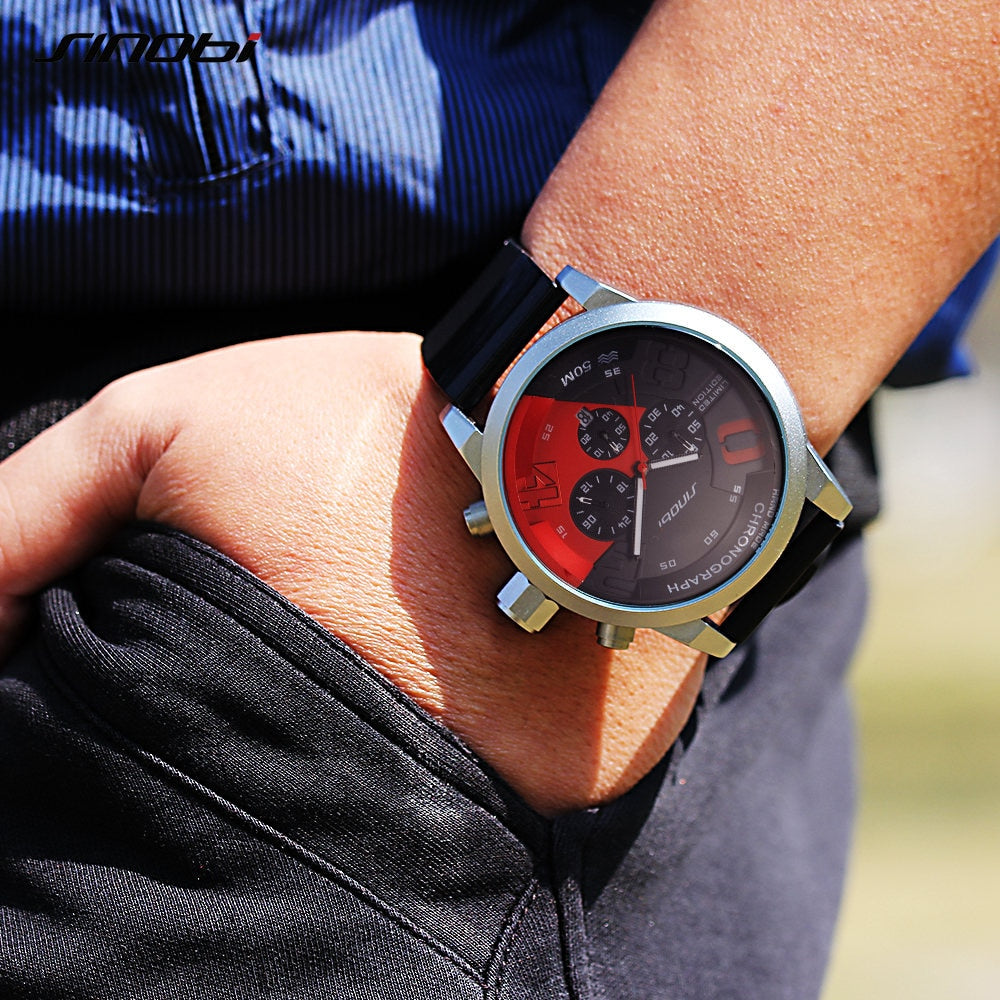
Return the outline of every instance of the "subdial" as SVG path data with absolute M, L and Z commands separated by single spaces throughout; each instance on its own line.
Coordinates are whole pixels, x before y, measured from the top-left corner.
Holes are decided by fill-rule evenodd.
M 639 431 L 644 450 L 649 460 L 651 469 L 668 460 L 677 460 L 690 457 L 694 459 L 703 450 L 703 422 L 686 403 L 675 400 L 668 400 L 663 403 L 647 408 L 639 424 Z
M 590 409 L 583 407 L 576 413 L 579 424 L 577 435 L 580 445 L 589 456 L 600 461 L 609 461 L 621 454 L 629 443 L 630 435 L 627 419 L 618 411 L 609 407 L 601 407 Z
M 573 522 L 584 534 L 595 540 L 610 541 L 628 530 L 633 524 L 636 500 L 635 481 L 617 470 L 609 469 L 598 469 L 584 475 L 573 488 L 570 499 L 570 511 Z

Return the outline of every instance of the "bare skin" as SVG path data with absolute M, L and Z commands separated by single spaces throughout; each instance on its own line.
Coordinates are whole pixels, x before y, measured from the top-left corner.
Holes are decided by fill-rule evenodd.
M 621 653 L 598 648 L 591 624 L 563 611 L 539 636 L 526 636 L 491 607 L 510 567 L 493 540 L 472 541 L 459 512 L 477 493 L 472 477 L 446 444 L 435 416 L 445 401 L 420 370 L 418 338 L 401 334 L 337 333 L 244 345 L 130 376 L 0 464 L 0 630 L 10 640 L 26 596 L 97 548 L 114 525 L 135 516 L 172 523 L 227 552 L 360 651 L 377 669 L 463 737 L 535 808 L 550 814 L 607 801 L 629 788 L 664 754 L 688 717 L 700 684 L 705 658 L 652 632 Z M 774 355 L 800 400 L 811 439 L 826 451 L 942 300 L 1000 229 L 1000 13 L 992 0 L 942 6 L 923 2 L 874 8 L 854 0 L 791 5 L 763 0 L 730 5 L 723 18 L 708 0 L 674 0 L 658 4 L 537 201 L 521 235 L 528 248 L 550 274 L 567 262 L 635 294 L 695 302 L 739 323 Z
M 700 679 L 689 650 L 651 632 L 626 652 L 615 654 L 596 645 L 592 624 L 564 612 L 538 637 L 525 634 L 494 609 L 494 595 L 511 571 L 494 539 L 472 540 L 462 524 L 461 510 L 474 498 L 477 484 L 444 438 L 436 417 L 443 400 L 421 370 L 418 338 L 406 334 L 340 333 L 257 342 L 143 372 L 122 380 L 2 463 L 5 510 L 47 512 L 40 521 L 20 517 L 21 535 L 4 539 L 6 592 L 31 593 L 57 565 L 71 566 L 95 539 L 132 514 L 185 529 L 232 556 L 349 643 L 404 691 L 467 740 L 534 806 L 549 813 L 620 795 L 656 762 L 688 716 Z M 59 504 L 44 500 L 44 472 L 59 478 Z
M 553 273 L 567 262 L 642 296 L 675 298 L 722 313 L 765 345 L 791 383 L 803 409 L 811 440 L 825 452 L 964 273 L 1000 229 L 1000 7 L 986 3 L 872 5 L 846 0 L 789 4 L 768 0 L 729 5 L 723 18 L 710 0 L 674 0 L 656 7 L 534 205 L 524 230 L 529 250 Z

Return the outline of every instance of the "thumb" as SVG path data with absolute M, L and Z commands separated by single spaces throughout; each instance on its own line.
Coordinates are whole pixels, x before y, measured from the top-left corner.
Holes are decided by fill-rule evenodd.
M 167 435 L 152 433 L 146 406 L 128 400 L 129 391 L 104 392 L 40 434 L 0 463 L 0 654 L 9 648 L 23 624 L 28 597 L 96 551 L 115 529 L 133 516 L 140 491 L 150 468 L 166 448 Z

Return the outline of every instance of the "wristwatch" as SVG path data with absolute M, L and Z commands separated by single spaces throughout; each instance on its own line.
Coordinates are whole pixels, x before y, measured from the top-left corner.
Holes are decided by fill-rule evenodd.
M 498 608 L 529 633 L 541 629 L 560 606 L 597 622 L 597 641 L 610 648 L 627 648 L 637 628 L 651 628 L 719 658 L 749 636 L 768 613 L 799 587 L 837 536 L 852 506 L 836 479 L 809 443 L 794 395 L 775 363 L 754 340 L 731 323 L 698 307 L 667 301 L 639 300 L 567 266 L 553 282 L 516 241 L 508 240 L 472 285 L 424 337 L 421 350 L 427 370 L 449 401 L 439 416 L 445 432 L 482 486 L 482 497 L 463 512 L 472 535 L 494 534 L 513 564 L 514 574 L 497 596 Z M 569 296 L 583 309 L 534 338 Z M 729 608 L 721 623 L 709 617 Z

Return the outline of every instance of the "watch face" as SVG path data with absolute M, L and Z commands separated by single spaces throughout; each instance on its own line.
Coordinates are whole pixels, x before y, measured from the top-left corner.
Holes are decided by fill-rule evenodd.
M 779 515 L 785 480 L 784 451 L 774 410 L 756 381 L 729 353 L 691 334 L 664 326 L 636 325 L 607 329 L 576 341 L 546 363 L 532 379 L 513 408 L 502 447 L 503 489 L 511 518 L 526 547 L 555 577 L 591 598 L 637 608 L 661 607 L 691 600 L 722 586 L 751 561 Z

